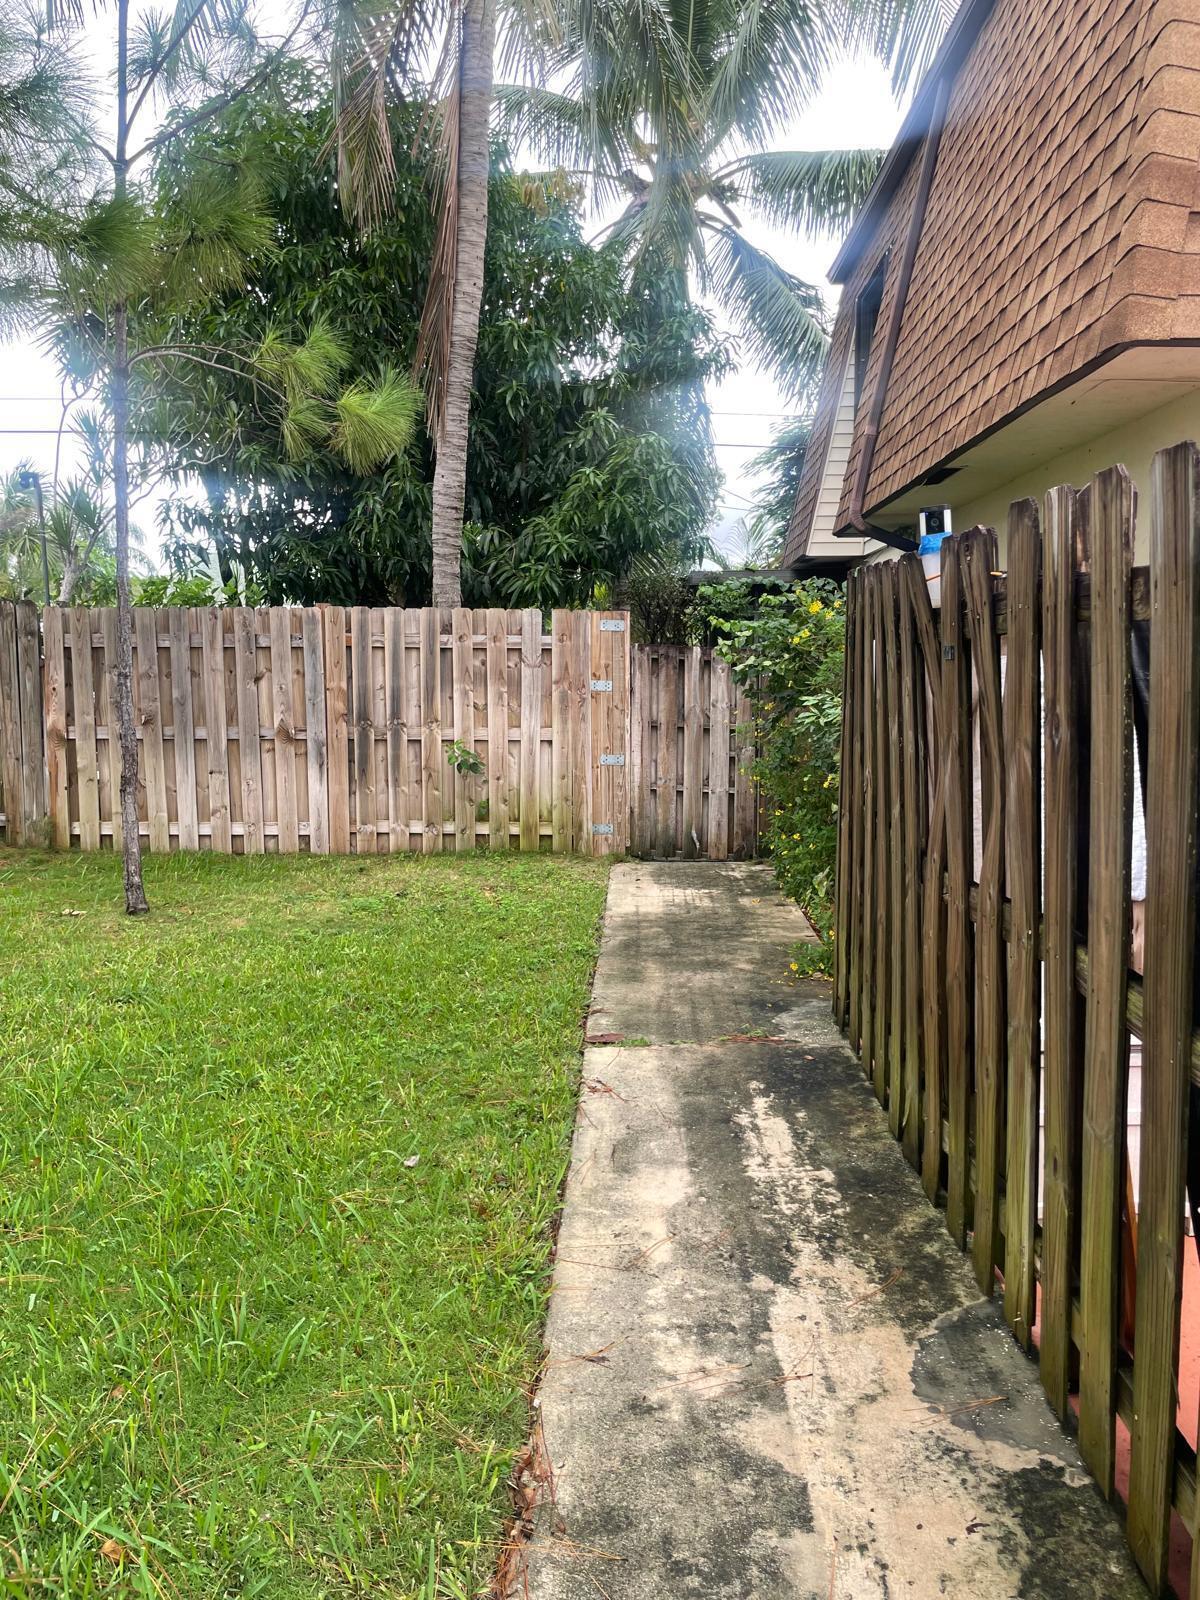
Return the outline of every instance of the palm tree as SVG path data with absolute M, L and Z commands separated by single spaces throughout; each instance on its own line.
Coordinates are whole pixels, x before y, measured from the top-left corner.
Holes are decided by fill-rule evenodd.
M 435 58 L 431 112 L 438 124 L 438 227 L 415 363 L 425 382 L 429 423 L 436 454 L 432 502 L 432 603 L 453 606 L 461 604 L 460 578 L 470 407 L 486 248 L 497 0 L 403 0 L 389 11 L 364 0 L 341 0 L 333 32 L 335 119 L 341 193 L 351 213 L 368 229 L 390 211 L 394 169 L 388 111 L 392 93 L 424 90 L 419 73 Z M 540 23 L 554 31 L 548 10 Z
M 827 342 L 819 294 L 748 241 L 735 206 L 798 228 L 837 228 L 852 216 L 878 166 L 878 152 L 824 152 L 758 156 L 735 153 L 773 135 L 811 97 L 836 52 L 867 42 L 895 63 L 898 81 L 907 82 L 922 69 L 955 8 L 956 0 L 698 0 L 673 5 L 657 0 L 518 0 L 506 9 L 506 63 L 531 69 L 539 87 L 494 85 L 497 0 L 401 0 L 381 8 L 377 0 L 332 0 L 335 105 L 341 191 L 351 212 L 368 228 L 389 210 L 392 167 L 387 119 L 390 94 L 419 87 L 420 72 L 435 58 L 435 111 L 440 127 L 439 229 L 418 348 L 437 455 L 433 496 L 433 602 L 458 604 L 471 384 L 477 338 L 487 220 L 488 127 L 495 100 L 509 140 L 529 139 L 556 165 L 588 175 L 601 199 L 623 194 L 626 205 L 615 228 L 684 288 L 688 271 L 731 310 L 745 333 L 747 353 L 800 389 L 810 382 Z M 565 91 L 540 86 L 566 76 Z
M 605 231 L 624 241 L 632 259 L 650 253 L 723 307 L 740 335 L 744 354 L 771 372 L 796 399 L 809 393 L 828 341 L 819 289 L 800 279 L 749 238 L 744 225 L 750 218 L 805 233 L 836 232 L 850 223 L 879 167 L 881 151 L 767 149 L 814 97 L 832 60 L 849 50 L 869 47 L 891 61 L 901 87 L 924 69 L 954 10 L 951 0 L 690 0 L 661 12 L 644 0 L 571 0 L 559 43 L 544 37 L 538 45 L 560 87 L 506 83 L 496 89 L 502 127 L 508 139 L 530 143 L 545 161 L 589 180 L 599 206 L 621 208 Z

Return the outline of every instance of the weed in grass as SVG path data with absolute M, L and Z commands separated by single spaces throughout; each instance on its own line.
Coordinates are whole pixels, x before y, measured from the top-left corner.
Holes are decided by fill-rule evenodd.
M 432 1600 L 475 1595 L 492 1562 L 505 1510 L 504 1484 L 523 1436 L 545 1302 L 548 1235 L 569 1148 L 579 1038 L 606 879 L 603 864 L 515 854 L 361 861 L 179 855 L 146 861 L 152 917 L 130 921 L 120 913 L 119 860 L 0 851 L 0 1284 L 0 1586 L 4 1592 L 188 1600 L 364 1594 Z

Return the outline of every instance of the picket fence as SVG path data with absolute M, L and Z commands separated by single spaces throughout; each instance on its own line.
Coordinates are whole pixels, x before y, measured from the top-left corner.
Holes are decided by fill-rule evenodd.
M 143 839 L 151 851 L 358 853 L 490 848 L 724 857 L 754 854 L 758 809 L 750 781 L 749 704 L 708 649 L 631 646 L 626 613 L 555 610 L 548 634 L 541 611 L 321 607 L 135 610 L 134 693 L 140 752 L 138 806 Z M 89 851 L 120 846 L 119 753 L 113 711 L 116 616 L 114 609 L 47 608 L 40 624 L 33 605 L 0 604 L 0 824 L 8 843 L 46 842 Z M 466 771 L 465 753 L 477 755 L 482 773 Z
M 860 569 L 849 581 L 834 1005 L 903 1146 L 988 1295 L 999 1289 L 1014 1338 L 1037 1354 L 1047 1398 L 1068 1424 L 1076 1411 L 1080 1452 L 1106 1495 L 1127 1494 L 1129 1541 L 1154 1594 L 1166 1588 L 1173 1513 L 1193 1535 L 1191 1595 L 1200 1593 L 1196 1418 L 1178 1416 L 1180 1337 L 1186 1205 L 1200 1212 L 1200 972 L 1196 960 L 1198 781 L 1200 762 L 1200 455 L 1187 443 L 1158 454 L 1150 479 L 1149 570 L 1133 569 L 1134 495 L 1123 468 L 1009 508 L 1007 573 L 998 573 L 995 532 L 980 527 L 943 543 L 939 613 L 915 556 Z M 1130 938 L 1133 807 L 1145 806 L 1146 878 L 1144 950 Z M 1135 1196 L 1126 1146 L 1130 1035 L 1141 1040 L 1141 1161 Z M 1119 1483 L 1118 1429 L 1129 1428 L 1128 1481 Z M 1145 792 L 1131 782 L 1135 728 Z

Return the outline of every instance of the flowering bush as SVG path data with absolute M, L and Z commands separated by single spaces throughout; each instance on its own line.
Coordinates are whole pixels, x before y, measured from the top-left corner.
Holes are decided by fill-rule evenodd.
M 701 589 L 699 597 L 719 649 L 753 704 L 758 756 L 752 774 L 764 793 L 764 835 L 781 887 L 801 904 L 821 939 L 827 959 L 832 932 L 845 615 L 840 587 L 827 580 L 813 580 L 753 599 L 746 584 L 717 585 Z

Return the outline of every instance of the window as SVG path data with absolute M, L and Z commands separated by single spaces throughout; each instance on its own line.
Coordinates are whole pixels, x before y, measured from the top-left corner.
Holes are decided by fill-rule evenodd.
M 888 262 L 886 253 L 857 297 L 855 309 L 854 406 L 857 412 L 865 379 L 871 348 L 882 300 Z

